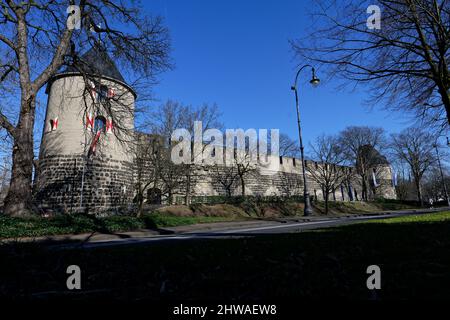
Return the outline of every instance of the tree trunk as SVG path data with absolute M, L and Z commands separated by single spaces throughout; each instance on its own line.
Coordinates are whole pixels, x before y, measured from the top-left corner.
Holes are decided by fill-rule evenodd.
M 144 201 L 143 197 L 144 198 L 142 194 L 138 197 L 140 197 L 138 200 L 138 209 L 136 217 L 137 215 L 137 219 L 138 218 L 142 217 Z
M 242 196 L 245 196 L 245 182 L 243 177 L 240 177 L 241 183 L 241 190 L 242 188 L 241 192 Z
M 325 214 L 328 215 L 329 209 L 329 194 L 327 191 L 324 195 L 325 201 Z
M 143 213 L 144 199 L 144 195 L 145 189 L 140 186 L 139 185 L 136 197 L 137 198 L 138 208 L 136 216 L 139 218 L 141 217 Z
M 445 107 L 448 123 L 449 125 L 450 123 L 450 98 L 449 94 L 446 89 L 441 86 L 439 86 L 439 90 L 438 90 L 441 96 L 441 99 Z
M 187 169 L 189 170 L 188 173 L 186 177 L 187 179 L 186 183 L 185 198 L 185 205 L 189 205 L 190 203 L 190 198 L 191 180 L 191 168 Z
M 168 204 L 171 205 L 173 204 L 173 195 L 171 190 L 169 190 L 168 193 Z
M 363 176 L 362 177 L 362 192 L 361 196 L 363 201 L 367 201 L 368 197 L 367 196 L 367 184 L 365 175 Z
M 5 199 L 4 214 L 11 216 L 22 216 L 32 214 L 32 187 L 33 165 L 34 154 L 33 151 L 33 128 L 34 120 L 35 100 L 34 98 L 29 101 L 23 101 L 21 107 L 21 112 L 14 139 L 12 158 L 13 165 L 11 173 L 11 178 L 9 190 Z
M 420 202 L 420 206 L 423 207 L 424 203 L 423 202 L 421 191 L 420 180 L 419 181 L 416 177 L 415 181 L 417 194 L 418 200 Z

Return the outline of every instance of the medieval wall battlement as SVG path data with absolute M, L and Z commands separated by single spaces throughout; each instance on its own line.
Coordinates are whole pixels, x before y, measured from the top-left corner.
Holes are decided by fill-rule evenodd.
M 81 58 L 85 60 L 83 66 L 90 66 L 87 70 L 69 68 L 53 77 L 47 86 L 48 102 L 38 163 L 34 184 L 34 198 L 41 209 L 65 212 L 88 211 L 93 212 L 115 210 L 131 204 L 136 200 L 138 184 L 147 186 L 146 202 L 184 202 L 188 197 L 229 196 L 242 194 L 260 196 L 284 196 L 303 195 L 302 164 L 298 158 L 270 156 L 270 165 L 256 164 L 244 176 L 245 185 L 234 178 L 233 184 L 224 187 L 223 176 L 229 174 L 230 166 L 197 164 L 193 166 L 194 170 L 187 176 L 185 172 L 179 172 L 177 184 L 168 191 L 168 182 L 163 179 L 155 179 L 155 174 L 165 170 L 145 157 L 139 158 L 136 148 L 144 147 L 149 157 L 154 153 L 147 145 L 159 137 L 135 132 L 134 124 L 134 109 L 135 93 L 124 81 L 111 59 L 97 48 L 93 48 Z M 395 198 L 395 192 L 391 182 L 392 173 L 388 163 L 384 160 L 374 166 L 372 192 L 373 197 Z M 353 175 L 341 183 L 333 192 L 331 200 L 342 201 L 361 199 L 361 186 Z M 320 185 L 313 180 L 312 172 L 322 165 L 308 160 L 306 164 L 310 194 L 317 199 L 323 197 Z M 356 170 L 345 166 L 346 170 Z M 380 159 L 385 159 L 375 152 Z M 166 159 L 166 166 L 171 159 Z M 190 186 L 188 196 L 186 190 Z
M 258 196 L 279 196 L 286 197 L 303 195 L 302 163 L 300 159 L 289 157 L 281 157 L 267 154 L 264 161 L 251 160 L 247 159 L 242 164 L 249 168 L 244 176 L 245 183 L 243 187 L 236 175 L 239 158 L 234 152 L 235 162 L 226 160 L 226 152 L 223 152 L 223 158 L 216 164 L 210 164 L 210 159 L 191 165 L 195 168 L 191 173 L 184 171 L 176 173 L 181 177 L 181 181 L 175 182 L 176 187 L 169 191 L 161 182 L 150 183 L 148 191 L 155 192 L 162 195 L 161 199 L 164 203 L 168 201 L 167 193 L 171 193 L 175 203 L 185 203 L 187 197 L 233 196 L 242 195 L 242 189 L 245 188 L 245 195 Z M 395 191 L 392 185 L 392 171 L 386 160 L 377 151 L 372 152 L 379 157 L 374 163 L 373 174 L 367 184 L 370 198 L 396 198 Z M 347 173 L 340 183 L 335 185 L 335 189 L 330 196 L 330 200 L 343 201 L 362 199 L 362 186 L 355 167 L 332 165 L 328 168 L 332 170 L 343 170 Z M 311 196 L 318 200 L 323 200 L 323 191 L 319 181 L 313 177 L 325 165 L 307 159 L 306 166 L 307 180 Z M 136 181 L 141 180 L 145 184 L 152 181 L 153 177 L 151 169 L 153 160 L 142 158 L 143 162 Z M 158 137 L 141 133 L 140 143 L 145 151 L 150 149 L 150 154 L 155 151 L 155 147 L 149 148 L 148 146 L 158 141 Z M 184 175 L 188 175 L 191 186 L 188 196 L 186 188 L 187 181 Z M 159 141 L 157 149 L 168 151 L 165 147 L 161 147 Z M 234 179 L 234 183 L 230 184 L 230 179 Z M 218 151 L 224 151 L 220 147 Z M 149 201 L 153 197 L 149 196 Z

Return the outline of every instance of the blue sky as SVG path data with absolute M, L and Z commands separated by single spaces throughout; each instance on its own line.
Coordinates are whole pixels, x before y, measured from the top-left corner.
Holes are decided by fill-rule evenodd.
M 222 1 L 200 0 L 154 0 L 143 4 L 148 13 L 162 15 L 171 33 L 173 48 L 172 56 L 175 64 L 175 69 L 162 75 L 160 83 L 154 89 L 155 97 L 162 102 L 168 99 L 173 99 L 188 104 L 217 103 L 222 111 L 226 128 L 276 128 L 294 138 L 297 138 L 294 95 L 290 89 L 299 61 L 295 61 L 288 40 L 307 34 L 310 20 L 306 11 L 313 1 L 301 0 L 294 1 L 288 0 L 281 1 L 269 0 L 262 1 L 248 0 L 243 1 L 233 0 Z M 314 89 L 310 87 L 306 80 L 310 75 L 307 70 L 299 86 L 304 139 L 306 144 L 322 133 L 333 134 L 350 125 L 360 125 L 381 126 L 389 132 L 397 132 L 410 123 L 405 115 L 384 111 L 379 107 L 371 111 L 364 102 L 367 95 L 362 88 L 355 92 L 343 92 L 336 89 L 340 83 L 337 78 L 325 83 Z

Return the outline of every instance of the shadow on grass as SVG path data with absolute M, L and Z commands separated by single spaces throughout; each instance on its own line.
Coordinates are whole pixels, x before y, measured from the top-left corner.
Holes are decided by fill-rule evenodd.
M 147 215 L 142 218 L 145 225 L 145 229 L 155 231 L 159 233 L 161 235 L 165 235 L 174 234 L 174 231 L 169 230 L 161 228 L 158 227 L 156 223 L 152 218 L 150 215 Z
M 142 218 L 138 218 L 130 216 L 112 216 L 104 218 L 98 218 L 93 215 L 83 214 L 76 214 L 72 215 L 60 215 L 49 218 L 34 217 L 20 218 L 0 216 L 0 239 L 11 239 L 25 237 L 41 237 L 70 234 L 82 234 L 86 233 L 91 234 L 86 240 L 98 233 L 113 235 L 122 238 L 130 238 L 123 232 L 142 229 L 146 229 L 161 234 L 170 234 L 171 231 L 160 228 L 155 221 L 157 218 L 151 215 L 147 215 Z
M 248 300 L 265 299 L 333 298 L 344 299 L 371 299 L 374 295 L 366 288 L 367 267 L 374 264 L 380 266 L 382 274 L 382 288 L 375 298 L 383 300 L 418 298 L 433 299 L 450 298 L 450 221 L 443 222 L 386 224 L 382 223 L 360 224 L 293 234 L 263 235 L 241 238 L 190 240 L 154 243 L 146 245 L 84 250 L 78 249 L 51 251 L 45 247 L 34 244 L 2 245 L 0 249 L 2 260 L 0 267 L 0 295 L 12 298 L 63 298 L 89 299 L 104 298 L 129 299 L 244 299 Z M 83 290 L 75 294 L 65 290 L 67 265 L 78 264 L 83 272 Z
M 158 234 L 163 235 L 173 234 L 174 232 L 170 230 L 159 228 L 151 215 L 146 215 L 136 220 L 133 216 L 132 220 L 128 219 L 131 217 L 123 216 L 113 217 L 108 220 L 103 218 L 98 218 L 94 216 L 88 215 L 87 218 L 94 220 L 95 230 L 93 233 L 98 232 L 105 234 L 115 235 L 122 239 L 131 238 L 131 236 L 123 233 L 121 231 L 111 231 L 115 229 L 111 224 L 110 220 L 114 218 L 121 220 L 117 227 L 124 229 L 122 230 L 130 231 L 138 229 L 146 229 L 146 230 L 158 232 Z

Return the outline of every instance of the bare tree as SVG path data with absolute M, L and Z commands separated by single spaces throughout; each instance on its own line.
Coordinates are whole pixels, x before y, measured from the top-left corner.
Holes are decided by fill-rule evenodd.
M 206 103 L 197 108 L 191 107 L 189 111 L 186 115 L 186 129 L 194 135 L 195 122 L 201 122 L 203 132 L 210 129 L 223 130 L 223 125 L 220 121 L 220 117 L 221 115 L 217 104 L 209 105 Z M 197 170 L 195 164 L 191 163 L 192 164 L 186 164 L 185 169 L 186 184 L 185 193 L 185 204 L 189 205 L 192 191 L 192 186 L 196 184 L 198 180 L 198 175 L 196 175 Z M 200 148 L 193 148 L 193 152 L 192 157 L 194 158 L 201 157 L 207 145 L 212 144 L 224 145 L 222 141 L 204 141 L 202 136 Z
M 149 134 L 140 133 L 136 133 L 137 144 L 135 150 L 136 150 L 135 161 L 136 183 L 136 192 L 135 201 L 137 204 L 137 215 L 138 217 L 142 216 L 145 198 L 149 190 L 156 190 L 160 188 L 161 175 L 162 171 L 161 168 L 164 162 L 163 143 L 161 137 Z
M 281 182 L 280 186 L 282 191 L 285 196 L 290 197 L 301 194 L 300 193 L 300 191 L 303 185 L 303 181 L 302 180 L 301 175 L 295 173 L 281 172 L 280 173 L 280 182 Z
M 167 148 L 173 147 L 170 140 L 172 133 L 177 129 L 186 129 L 191 133 L 192 143 L 194 147 L 194 132 L 195 122 L 201 122 L 203 131 L 210 129 L 216 129 L 221 130 L 223 125 L 220 121 L 220 112 L 218 106 L 215 104 L 212 105 L 204 104 L 199 107 L 194 107 L 190 105 L 184 105 L 179 102 L 169 100 L 155 111 L 148 120 L 147 125 L 152 133 L 161 136 L 166 143 Z M 197 182 L 198 177 L 194 159 L 201 156 L 206 146 L 210 143 L 216 143 L 218 142 L 204 141 L 202 136 L 201 144 L 200 148 L 192 148 L 191 158 L 192 162 L 177 166 L 172 163 L 162 163 L 167 167 L 162 171 L 166 172 L 166 179 L 170 177 L 176 178 L 166 170 L 170 168 L 174 170 L 183 177 L 184 185 L 185 204 L 189 204 L 192 191 L 192 187 Z M 166 159 L 171 162 L 170 158 Z M 177 177 L 176 181 L 180 180 Z
M 317 64 L 325 65 L 330 74 L 340 76 L 352 84 L 370 84 L 372 101 L 379 102 L 385 98 L 386 105 L 393 108 L 413 111 L 418 116 L 430 116 L 434 123 L 445 125 L 450 124 L 450 79 L 448 63 L 449 58 L 450 4 L 447 0 L 382 0 L 375 2 L 367 0 L 352 0 L 348 1 L 332 0 L 317 0 L 313 10 L 314 30 L 306 38 L 290 41 L 299 59 L 312 61 Z M 368 15 L 366 11 L 372 4 L 377 4 L 381 10 L 380 28 L 373 24 L 375 20 Z
M 170 144 L 171 134 L 177 129 L 182 128 L 186 128 L 186 116 L 190 111 L 188 106 L 172 100 L 168 100 L 163 104 L 156 108 L 150 115 L 148 119 L 146 119 L 145 128 L 149 130 L 153 134 L 161 136 L 163 140 L 165 145 Z
M 0 22 L 1 27 L 0 36 L 0 73 L 0 80 L 19 84 L 15 90 L 16 102 L 8 111 L 4 100 L 0 101 L 0 126 L 6 130 L 12 139 L 13 143 L 11 180 L 8 194 L 5 200 L 4 213 L 10 215 L 23 215 L 31 212 L 31 204 L 34 151 L 34 143 L 33 130 L 35 121 L 38 92 L 64 64 L 74 65 L 78 57 L 77 49 L 91 47 L 96 40 L 102 42 L 102 46 L 119 62 L 137 76 L 148 79 L 155 79 L 156 75 L 170 66 L 168 60 L 169 43 L 167 29 L 163 26 L 160 18 L 144 17 L 142 8 L 132 5 L 126 5 L 121 2 L 107 0 L 85 1 L 42 1 L 16 2 L 8 0 L 1 3 Z M 80 29 L 70 27 L 76 13 L 75 8 L 69 8 L 69 23 L 67 14 L 69 5 L 78 5 L 81 20 Z
M 279 155 L 283 157 L 287 157 L 298 158 L 300 157 L 300 151 L 298 142 L 296 140 L 292 140 L 288 135 L 284 134 L 280 134 L 279 139 Z
M 407 200 L 409 199 L 410 187 L 411 184 L 406 180 L 402 179 L 398 179 L 397 185 L 395 189 L 396 191 L 397 198 L 400 200 Z
M 153 180 L 157 180 L 161 183 L 157 185 L 161 188 L 162 195 L 169 204 L 172 204 L 174 200 L 174 193 L 181 188 L 185 180 L 186 165 L 177 165 L 172 162 L 171 157 L 171 150 L 175 144 L 171 140 L 172 133 L 177 129 L 186 128 L 187 124 L 188 115 L 191 111 L 190 106 L 184 105 L 176 101 L 169 100 L 154 110 L 146 120 L 145 126 L 151 133 L 151 135 L 156 137 L 159 142 L 154 151 L 154 155 L 146 155 L 145 160 L 153 167 L 158 169 L 154 176 L 145 175 L 143 184 L 150 186 Z
M 309 176 L 321 187 L 325 203 L 325 214 L 328 214 L 329 206 L 329 197 L 331 193 L 334 193 L 341 184 L 346 176 L 345 168 L 340 166 L 344 160 L 342 149 L 339 143 L 338 137 L 322 135 L 317 138 L 314 144 L 310 144 L 311 151 L 311 157 L 317 164 L 317 166 L 308 166 L 308 170 Z
M 414 188 L 408 180 L 409 172 L 409 165 L 402 159 L 396 158 L 395 154 L 391 154 L 391 150 L 389 150 L 391 162 L 391 165 L 394 170 L 396 177 L 396 183 L 395 188 L 397 199 L 402 200 L 411 200 L 411 194 L 415 192 Z
M 238 180 L 238 175 L 236 166 L 234 164 L 228 166 L 215 164 L 212 168 L 211 172 L 213 181 L 214 182 L 219 185 L 221 189 L 225 191 L 226 196 L 229 198 L 231 197 L 234 189 Z
M 176 190 L 182 187 L 181 182 L 188 182 L 190 189 L 192 172 L 189 164 L 175 165 L 170 158 L 170 150 L 175 146 L 171 140 L 171 136 L 176 129 L 188 129 L 190 122 L 192 111 L 192 107 L 173 100 L 169 100 L 150 114 L 146 124 L 152 134 L 160 136 L 163 143 L 160 150 L 158 160 L 160 167 L 159 175 L 162 183 L 163 193 L 169 204 L 173 204 L 173 195 Z
M 237 184 L 240 186 L 241 195 L 246 196 L 246 188 L 248 179 L 256 174 L 257 166 L 254 156 L 256 155 L 257 146 L 247 141 L 246 142 L 244 148 L 238 147 L 235 146 L 232 153 L 225 152 L 225 165 L 213 165 L 213 177 L 214 181 L 219 183 L 229 197 L 231 196 L 233 190 Z M 231 159 L 226 159 L 227 155 L 233 158 Z
M 162 149 L 160 152 L 163 154 L 161 159 L 163 164 L 160 168 L 160 172 L 159 176 L 161 180 L 161 184 L 162 192 L 168 204 L 174 204 L 174 197 L 175 193 L 182 189 L 186 182 L 185 177 L 186 165 L 182 164 L 181 165 L 175 164 L 171 161 L 171 156 L 170 149 Z
M 339 144 L 342 148 L 343 154 L 348 163 L 356 167 L 356 173 L 360 178 L 362 193 L 362 199 L 366 201 L 368 200 L 369 179 L 371 178 L 371 171 L 375 165 L 377 165 L 379 161 L 378 156 L 374 150 L 381 147 L 385 144 L 384 131 L 382 128 L 366 127 L 348 127 L 340 133 L 339 140 Z
M 353 167 L 346 166 L 342 166 L 342 175 L 343 173 L 341 188 L 342 195 L 344 201 L 347 197 L 349 201 L 351 201 L 358 200 L 355 197 L 354 191 L 354 187 L 353 183 L 357 180 L 357 174 Z
M 435 139 L 434 135 L 419 128 L 413 127 L 404 130 L 401 133 L 392 135 L 392 141 L 391 146 L 393 153 L 398 159 L 402 159 L 409 165 L 416 189 L 417 195 L 417 199 L 423 206 L 422 187 L 421 183 L 424 175 L 433 164 L 435 162 L 435 158 L 433 146 Z
M 446 200 L 446 195 L 443 189 L 443 183 L 439 168 L 435 166 L 431 167 L 427 175 L 427 172 L 424 177 L 423 188 L 423 195 L 425 199 L 431 199 L 435 202 L 438 202 L 440 200 Z M 444 173 L 444 183 L 449 186 L 449 178 L 445 178 L 446 175 Z
M 257 169 L 256 162 L 254 157 L 257 153 L 257 146 L 248 141 L 248 144 L 246 141 L 245 149 L 240 149 L 239 146 L 234 149 L 234 154 L 233 165 L 236 169 L 236 172 L 240 183 L 241 193 L 242 197 L 246 195 L 247 179 L 256 174 Z

